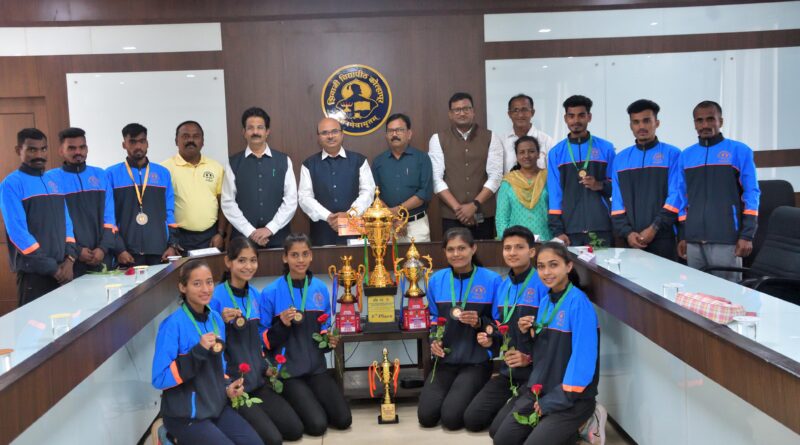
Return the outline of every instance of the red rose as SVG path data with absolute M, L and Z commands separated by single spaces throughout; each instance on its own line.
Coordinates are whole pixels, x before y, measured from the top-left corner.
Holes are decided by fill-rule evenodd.
M 541 393 L 542 387 L 542 385 L 540 384 L 533 384 L 531 388 L 531 392 L 537 396 Z
M 243 374 L 250 372 L 251 368 L 249 364 L 245 363 L 240 363 L 238 368 L 240 373 Z
M 509 329 L 509 326 L 507 325 L 500 325 L 498 328 L 499 331 L 501 335 L 505 336 L 507 333 Z
M 284 355 L 278 354 L 275 357 L 276 362 L 279 364 L 284 364 L 286 363 L 286 359 Z
M 133 267 L 131 267 L 127 269 L 125 273 L 126 276 L 133 275 L 134 275 L 135 271 Z
M 329 314 L 327 313 L 322 313 L 317 319 L 318 323 L 322 324 L 323 323 L 327 321 L 329 317 Z
M 589 253 L 593 253 L 593 248 L 590 244 L 590 246 L 588 246 L 588 251 Z
M 446 318 L 442 317 L 438 317 L 437 322 L 438 325 L 442 326 L 446 324 L 447 320 Z

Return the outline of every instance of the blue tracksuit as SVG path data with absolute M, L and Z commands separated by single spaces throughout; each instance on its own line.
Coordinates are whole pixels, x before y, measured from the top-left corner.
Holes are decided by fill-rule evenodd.
M 611 170 L 615 156 L 614 144 L 590 134 L 589 139 L 578 140 L 574 139 L 564 139 L 552 148 L 548 155 L 548 171 L 549 215 L 548 220 L 551 232 L 554 237 L 564 234 L 595 232 L 611 232 L 611 227 L 609 199 L 612 195 L 611 186 Z M 587 174 L 603 182 L 603 190 L 595 192 L 580 184 L 579 172 L 588 156 L 589 161 L 586 170 Z M 571 157 L 567 141 L 571 144 L 573 154 Z M 590 139 L 592 147 L 591 154 L 589 150 Z
M 321 324 L 316 320 L 321 314 L 331 314 L 330 294 L 324 283 L 310 274 L 303 322 L 286 327 L 279 319 L 279 314 L 293 305 L 299 311 L 301 307 L 304 280 L 292 280 L 291 294 L 285 276 L 281 276 L 263 290 L 259 302 L 261 314 L 260 335 L 271 357 L 284 351 L 287 361 L 284 367 L 292 378 L 318 374 L 328 371 L 324 355 L 330 348 L 320 349 L 312 337 L 313 333 L 327 332 L 331 323 L 330 318 Z
M 10 265 L 13 272 L 32 273 L 49 276 L 53 276 L 66 255 L 76 255 L 74 234 L 72 224 L 63 193 L 56 182 L 45 178 L 44 172 L 22 164 L 19 169 L 11 173 L 0 185 L 0 207 L 5 225 L 9 246 Z
M 442 342 L 444 347 L 448 347 L 452 350 L 440 361 L 447 364 L 460 365 L 486 363 L 489 357 L 486 350 L 478 344 L 476 340 L 477 330 L 450 317 L 450 311 L 453 306 L 451 295 L 450 278 L 453 277 L 456 303 L 459 307 L 462 299 L 467 290 L 471 272 L 466 274 L 454 274 L 452 268 L 445 268 L 434 273 L 429 282 L 428 289 L 429 308 L 432 321 L 436 321 L 439 316 L 447 319 L 444 335 Z M 469 293 L 466 297 L 467 304 L 464 309 L 468 311 L 476 311 L 481 320 L 481 326 L 493 322 L 492 307 L 497 289 L 502 281 L 500 275 L 488 269 L 481 267 L 476 267 L 475 275 Z
M 675 224 L 681 207 L 680 184 L 682 176 L 678 167 L 678 159 L 681 152 L 678 148 L 655 139 L 644 146 L 637 144 L 623 150 L 615 156 L 612 171 L 612 216 L 615 232 L 625 239 L 632 231 L 640 232 L 653 224 L 658 228 L 657 237 L 675 237 Z
M 200 337 L 191 320 L 181 306 L 160 324 L 157 336 L 152 368 L 152 385 L 162 391 L 161 414 L 165 417 L 202 420 L 217 418 L 228 401 L 225 389 L 228 382 L 224 372 L 226 365 L 224 354 L 215 355 L 199 345 Z M 214 332 L 211 317 L 215 320 L 220 332 L 219 337 L 225 340 L 225 331 L 223 321 L 219 313 L 207 308 L 203 314 L 193 314 L 202 333 Z
M 241 363 L 248 363 L 252 370 L 244 376 L 244 390 L 249 393 L 262 386 L 266 383 L 266 363 L 264 359 L 263 346 L 260 336 L 260 306 L 258 302 L 260 293 L 255 287 L 247 285 L 245 289 L 231 287 L 232 294 L 238 308 L 247 319 L 247 324 L 240 330 L 234 327 L 233 322 L 225 324 L 226 340 L 225 358 L 227 365 L 226 373 L 233 378 L 238 378 L 240 374 L 238 368 Z M 224 282 L 216 286 L 209 305 L 212 310 L 221 314 L 225 308 L 235 308 Z M 248 319 L 247 312 L 248 304 L 250 308 L 250 315 Z
M 679 159 L 679 166 L 683 179 L 680 184 L 684 205 L 678 219 L 684 223 L 682 238 L 689 242 L 704 242 L 724 244 L 735 244 L 738 239 L 752 240 L 756 232 L 760 195 L 752 149 L 740 142 L 724 138 L 722 134 L 710 139 L 702 139 L 696 144 L 684 149 Z

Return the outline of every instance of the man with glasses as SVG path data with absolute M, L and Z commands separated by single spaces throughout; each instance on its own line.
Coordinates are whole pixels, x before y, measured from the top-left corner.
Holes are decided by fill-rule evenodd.
M 532 119 L 536 112 L 532 98 L 524 94 L 517 94 L 510 99 L 508 103 L 508 114 L 509 118 L 512 122 L 512 131 L 506 134 L 501 140 L 504 148 L 504 173 L 508 173 L 517 163 L 516 155 L 514 146 L 516 141 L 523 136 L 530 136 L 535 138 L 539 143 L 540 150 L 539 157 L 537 164 L 540 169 L 546 169 L 546 164 L 547 154 L 555 143 L 554 139 L 550 136 L 534 127 L 532 123 Z
M 243 135 L 247 143 L 246 149 L 231 156 L 225 170 L 222 189 L 221 207 L 224 214 L 233 227 L 231 239 L 244 236 L 249 238 L 261 247 L 281 247 L 289 231 L 289 224 L 297 209 L 297 190 L 292 162 L 287 155 L 268 146 L 267 140 L 270 133 L 270 116 L 262 109 L 255 106 L 244 111 L 241 120 L 243 128 Z
M 494 239 L 495 194 L 501 183 L 503 172 L 503 147 L 501 141 L 493 132 L 481 128 L 474 122 L 475 116 L 472 97 L 468 93 L 458 92 L 449 99 L 449 127 L 432 136 L 429 142 L 429 155 L 432 163 L 434 192 L 439 196 L 442 219 L 442 233 L 453 227 L 467 227 L 476 239 Z
M 412 237 L 417 242 L 430 242 L 430 229 L 426 211 L 428 203 L 432 197 L 433 190 L 432 181 L 432 165 L 428 155 L 409 145 L 412 135 L 410 118 L 403 114 L 392 114 L 386 121 L 386 138 L 389 149 L 380 154 L 373 160 L 372 171 L 375 181 L 381 192 L 380 197 L 396 214 L 399 205 L 405 207 L 409 212 L 409 221 L 398 241 L 409 242 Z
M 307 158 L 301 166 L 298 195 L 300 206 L 311 220 L 310 235 L 314 246 L 341 244 L 346 244 L 348 237 L 339 236 L 340 220 L 344 222 L 347 217 L 347 212 L 352 206 L 360 216 L 371 205 L 375 189 L 375 183 L 366 157 L 358 153 L 344 149 L 342 145 L 343 135 L 341 124 L 333 118 L 323 118 L 317 126 L 318 143 L 322 151 Z

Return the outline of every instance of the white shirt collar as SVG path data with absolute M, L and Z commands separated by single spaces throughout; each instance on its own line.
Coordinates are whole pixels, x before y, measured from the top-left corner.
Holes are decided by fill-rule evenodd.
M 340 156 L 344 158 L 346 158 L 346 153 L 343 147 L 340 147 L 340 148 L 336 155 L 333 156 L 329 155 L 327 151 L 323 150 L 322 151 L 321 159 L 324 160 L 329 157 L 333 157 Z
M 460 135 L 461 135 L 464 140 L 467 140 L 472 131 L 475 127 L 474 124 L 470 129 L 465 132 L 462 132 L 461 130 L 456 127 L 456 129 Z
M 538 131 L 535 127 L 532 124 L 526 135 L 529 136 L 535 137 L 538 135 Z M 507 139 L 512 139 L 516 140 L 518 137 L 512 128 L 511 130 L 506 136 Z
M 265 155 L 269 157 L 272 157 L 271 152 L 271 150 L 268 144 L 267 144 L 262 156 Z M 251 154 L 255 153 L 250 149 L 249 145 L 245 148 L 244 156 L 247 157 Z

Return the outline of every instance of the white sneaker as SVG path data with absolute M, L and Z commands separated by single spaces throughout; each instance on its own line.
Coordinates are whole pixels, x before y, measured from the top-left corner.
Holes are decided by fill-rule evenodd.
M 601 404 L 597 403 L 593 414 L 580 430 L 579 432 L 581 439 L 593 445 L 605 445 L 606 435 L 607 411 Z

